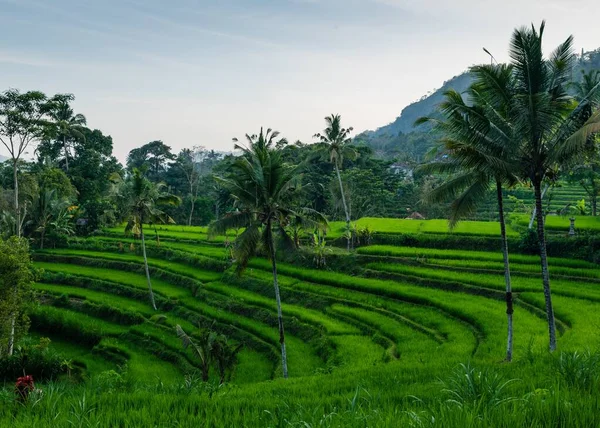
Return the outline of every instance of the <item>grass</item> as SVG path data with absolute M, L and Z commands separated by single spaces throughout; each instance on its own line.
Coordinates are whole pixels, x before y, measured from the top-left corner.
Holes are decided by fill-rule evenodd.
M 206 241 L 206 229 L 168 226 L 160 230 L 162 252 L 155 252 L 148 262 L 158 276 L 152 284 L 165 309 L 163 326 L 145 321 L 155 315 L 146 298 L 147 282 L 141 270 L 131 271 L 126 263 L 139 268 L 142 258 L 127 248 L 134 240 L 122 237 L 122 227 L 107 231 L 108 235 L 78 241 L 78 248 L 48 250 L 36 266 L 45 270 L 47 279 L 34 285 L 35 290 L 53 296 L 68 295 L 71 303 L 83 302 L 145 317 L 127 325 L 106 320 L 83 304 L 77 310 L 42 305 L 31 314 L 38 335 L 52 331 L 55 349 L 87 365 L 90 380 L 83 385 L 43 384 L 44 396 L 35 404 L 17 407 L 12 397 L 12 384 L 0 389 L 0 425 L 21 426 L 384 426 L 512 427 L 517 426 L 600 426 L 600 388 L 595 351 L 600 349 L 599 270 L 595 264 L 563 257 L 550 259 L 555 313 L 564 331 L 559 338 L 559 353 L 550 356 L 546 351 L 548 341 L 538 257 L 511 253 L 514 290 L 519 303 L 515 308 L 515 362 L 504 365 L 506 322 L 501 252 L 445 250 L 390 246 L 360 247 L 351 271 L 318 270 L 280 261 L 278 266 L 291 379 L 280 379 L 279 347 L 270 262 L 256 257 L 241 278 L 196 266 L 190 254 L 222 261 L 225 255 L 223 246 Z M 194 362 L 192 353 L 185 355 L 172 329 L 175 323 L 194 333 L 197 321 L 212 322 L 235 340 L 249 340 L 238 357 L 231 384 L 218 387 L 214 375 L 206 385 L 193 376 L 184 377 L 180 364 L 157 357 L 170 352 Z M 358 223 L 380 233 L 448 234 L 446 222 L 385 219 L 361 219 Z M 496 222 L 471 222 L 452 232 L 457 235 L 497 236 Z M 127 359 L 126 369 L 120 371 L 111 357 L 93 350 L 95 346 L 121 352 Z M 176 261 L 164 260 L 165 250 L 180 252 Z M 65 299 L 47 299 L 46 303 L 65 304 Z M 331 237 L 340 232 L 340 225 L 334 222 Z M 109 369 L 117 370 L 119 378 L 106 374 Z M 338 251 L 341 267 L 344 251 Z M 150 240 L 151 252 L 158 245 Z
M 441 234 L 471 235 L 482 236 L 499 236 L 500 232 L 500 228 L 498 222 L 472 221 L 464 221 L 459 223 L 453 230 L 449 230 L 448 223 L 446 220 L 423 220 L 401 219 L 377 218 L 361 218 L 353 223 L 359 229 L 368 228 L 373 232 L 388 234 L 416 234 L 420 233 Z M 327 236 L 334 237 L 342 236 L 345 226 L 345 222 L 330 222 L 331 231 Z M 511 236 L 517 236 L 518 232 L 509 228 L 506 233 Z

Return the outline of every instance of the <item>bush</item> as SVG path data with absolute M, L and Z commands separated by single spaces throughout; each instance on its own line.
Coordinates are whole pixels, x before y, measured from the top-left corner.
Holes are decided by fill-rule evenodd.
M 36 381 L 54 379 L 64 372 L 64 364 L 65 360 L 63 356 L 49 349 L 50 339 L 41 338 L 37 344 L 29 338 L 22 340 L 16 347 L 13 356 L 4 356 L 0 358 L 0 379 L 6 382 L 12 383 L 20 376 L 25 373 L 33 376 Z
M 525 231 L 521 232 L 519 240 L 518 247 L 519 251 L 523 253 L 530 254 L 539 255 L 539 247 L 538 236 L 536 231 L 532 229 L 526 229 Z

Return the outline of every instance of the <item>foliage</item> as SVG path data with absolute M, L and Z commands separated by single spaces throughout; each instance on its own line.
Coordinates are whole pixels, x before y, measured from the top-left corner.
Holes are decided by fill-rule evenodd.
M 31 301 L 30 289 L 32 280 L 34 279 L 32 263 L 29 254 L 29 247 L 26 239 L 12 237 L 7 240 L 0 240 L 0 356 L 8 355 L 9 357 L 13 355 L 15 343 L 28 332 L 29 321 L 25 310 Z

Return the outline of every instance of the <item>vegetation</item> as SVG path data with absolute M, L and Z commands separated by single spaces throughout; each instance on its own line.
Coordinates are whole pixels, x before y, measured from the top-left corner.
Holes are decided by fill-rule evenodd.
M 0 168 L 0 424 L 22 426 L 463 426 L 599 426 L 599 387 L 600 222 L 596 209 L 600 83 L 592 68 L 599 56 L 573 56 L 570 37 L 547 58 L 542 55 L 543 26 L 515 30 L 511 43 L 511 63 L 477 66 L 453 82 L 460 86 L 417 103 L 422 107 L 441 100 L 440 108 L 422 121 L 426 134 L 364 135 L 351 139 L 338 114 L 329 116 L 316 144 L 291 143 L 270 129 L 251 135 L 229 155 L 196 147 L 175 153 L 160 139 L 131 150 L 124 168 L 112 155 L 112 138 L 87 127 L 86 117 L 73 112 L 73 96 L 7 90 L 0 98 L 0 137 L 12 156 Z M 414 107 L 388 129 L 400 129 L 420 109 Z M 396 142 L 406 143 L 403 153 L 381 159 Z M 25 160 L 23 151 L 36 145 L 35 160 Z M 424 162 L 425 148 L 437 147 Z

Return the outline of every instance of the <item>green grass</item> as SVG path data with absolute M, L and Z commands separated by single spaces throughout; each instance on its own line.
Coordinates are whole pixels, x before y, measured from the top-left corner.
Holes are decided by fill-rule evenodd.
M 575 218 L 575 226 L 576 230 L 600 231 L 600 217 L 573 215 L 562 216 L 554 215 L 547 215 L 545 223 L 546 229 L 556 231 L 562 231 L 566 233 L 569 231 L 571 217 Z M 512 218 L 521 226 L 527 227 L 529 223 L 530 217 L 526 215 L 516 215 Z
M 504 261 L 501 251 L 495 252 L 459 250 L 437 249 L 411 247 L 402 247 L 379 245 L 363 247 L 356 249 L 359 254 L 408 258 L 412 258 L 418 261 L 426 262 L 430 259 L 453 260 L 471 260 L 500 262 Z M 581 260 L 564 258 L 549 257 L 549 265 L 554 266 L 589 269 L 598 269 L 595 264 Z M 540 261 L 539 256 L 510 253 L 510 263 L 528 264 L 539 265 Z
M 401 219 L 377 218 L 362 218 L 352 223 L 359 229 L 368 227 L 373 232 L 388 234 L 415 234 L 422 233 L 445 234 L 467 235 L 490 236 L 499 236 L 500 232 L 500 228 L 498 222 L 472 221 L 465 221 L 461 222 L 450 232 L 447 220 L 423 220 Z M 336 237 L 342 236 L 345 226 L 345 222 L 330 222 L 331 231 L 327 236 Z M 519 233 L 509 228 L 507 233 L 513 237 Z
M 177 263 L 154 256 L 149 259 L 150 267 L 166 272 L 152 284 L 166 311 L 163 326 L 137 319 L 134 325 L 123 325 L 103 319 L 87 305 L 75 310 L 46 306 L 66 301 L 49 299 L 32 314 L 33 321 L 47 320 L 47 327 L 55 329 L 54 348 L 87 365 L 91 380 L 86 385 L 41 385 L 46 392 L 37 404 L 21 408 L 13 405 L 12 384 L 0 390 L 0 425 L 21 426 L 147 426 L 432 426 L 464 427 L 565 426 L 600 426 L 600 374 L 580 365 L 593 363 L 572 353 L 600 350 L 600 269 L 594 264 L 564 257 L 549 259 L 554 307 L 562 332 L 558 339 L 559 354 L 547 354 L 548 337 L 538 257 L 511 253 L 513 284 L 516 297 L 514 363 L 504 364 L 506 325 L 502 255 L 498 252 L 464 251 L 388 246 L 359 247 L 352 272 L 311 269 L 287 262 L 278 262 L 290 375 L 287 381 L 280 379 L 279 346 L 270 262 L 256 257 L 241 278 L 196 267 L 193 255 L 223 261 L 224 246 L 206 241 L 206 229 L 167 225 L 160 231 L 161 249 L 177 251 Z M 63 294 L 79 301 L 149 318 L 155 314 L 146 298 L 130 298 L 121 294 L 146 296 L 147 284 L 143 272 L 116 270 L 123 262 L 141 267 L 141 257 L 129 251 L 130 238 L 121 238 L 123 228 L 114 228 L 107 235 L 78 241 L 78 248 L 47 250 L 46 261 L 34 263 L 49 273 L 62 273 L 79 277 L 46 275 L 48 283 L 35 283 L 34 290 L 57 296 Z M 176 323 L 193 333 L 196 319 L 214 321 L 217 329 L 225 328 L 233 341 L 247 339 L 258 347 L 247 346 L 240 352 L 230 385 L 217 387 L 214 367 L 209 386 L 184 375 L 181 362 L 168 362 L 151 353 L 151 349 L 195 359 L 189 349 L 186 355 L 172 329 Z M 380 233 L 447 234 L 447 222 L 385 219 L 361 219 L 357 223 Z M 117 365 L 93 351 L 91 343 L 120 350 L 128 357 L 122 385 L 105 385 L 97 375 Z M 455 235 L 497 236 L 496 222 L 464 222 Z M 594 380 L 583 391 L 576 381 L 582 372 Z M 344 251 L 338 251 L 332 266 L 344 266 Z M 334 223 L 331 236 L 341 232 L 341 224 Z M 149 238 L 148 247 L 152 252 L 158 245 Z M 119 243 L 124 244 L 125 253 L 119 253 Z M 506 379 L 517 379 L 500 388 Z M 43 324 L 37 334 L 46 335 Z M 487 397 L 496 393 L 500 401 Z
M 157 268 L 190 277 L 202 282 L 207 282 L 220 280 L 222 273 L 203 270 L 180 263 L 154 258 L 148 258 L 148 266 Z M 143 265 L 143 258 L 135 254 L 127 253 L 116 253 L 99 251 L 83 250 L 61 249 L 57 249 L 52 251 L 41 251 L 40 254 L 49 254 L 84 257 L 127 262 L 134 262 Z
M 454 271 L 450 269 L 412 266 L 399 264 L 381 263 L 366 264 L 366 268 L 384 272 L 390 272 L 419 279 L 431 279 L 439 281 L 439 283 L 452 282 L 460 283 L 488 289 L 505 290 L 505 281 L 503 275 L 478 272 L 474 273 L 462 271 Z M 600 303 L 600 284 L 560 279 L 551 279 L 552 289 L 554 294 L 592 300 Z M 517 292 L 528 291 L 542 291 L 541 277 L 528 277 L 513 275 L 511 279 L 513 290 Z

